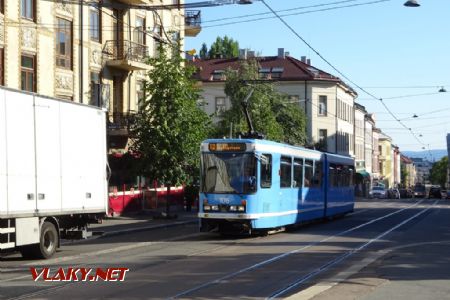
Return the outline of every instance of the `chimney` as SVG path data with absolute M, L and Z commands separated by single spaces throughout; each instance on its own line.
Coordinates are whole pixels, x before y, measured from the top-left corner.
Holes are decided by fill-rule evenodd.
M 239 49 L 239 59 L 246 60 L 247 58 L 247 49 Z
M 284 48 L 278 48 L 278 58 L 283 58 L 284 60 L 285 56 Z
M 290 52 L 286 51 L 285 53 L 285 57 L 288 56 L 290 56 Z
M 308 64 L 306 65 L 311 65 L 311 59 L 307 59 L 306 63 Z
M 306 56 L 301 56 L 301 62 L 305 63 L 306 65 Z

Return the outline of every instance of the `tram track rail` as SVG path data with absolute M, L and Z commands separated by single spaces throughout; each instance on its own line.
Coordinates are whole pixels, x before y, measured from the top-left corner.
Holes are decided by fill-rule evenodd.
M 345 252 L 341 255 L 332 260 L 329 261 L 314 270 L 294 281 L 290 283 L 281 289 L 278 290 L 265 299 L 275 299 L 286 294 L 295 288 L 304 283 L 324 272 L 328 270 L 332 267 L 343 261 L 366 248 L 373 243 L 381 239 L 392 232 L 408 223 L 429 211 L 429 210 L 440 201 L 437 199 L 431 206 L 424 208 L 417 213 L 392 227 L 380 234 L 357 247 Z
M 341 237 L 360 229 L 410 209 L 420 205 L 426 199 L 422 199 L 413 204 L 369 221 L 358 225 L 322 239 L 308 244 L 299 248 L 270 258 L 228 274 L 216 279 L 204 283 L 179 293 L 169 298 L 170 299 L 178 299 L 189 295 L 212 286 L 224 283 L 237 276 L 257 269 L 264 266 L 268 265 L 290 256 L 327 242 L 334 238 Z M 410 221 L 431 208 L 431 206 L 422 209 L 420 214 L 416 215 L 412 218 L 408 219 L 408 223 Z M 334 265 L 338 263 L 328 262 L 319 268 L 320 269 L 332 263 Z M 317 273 L 317 270 L 313 271 L 314 275 L 321 273 L 322 271 Z M 391 232 L 401 226 L 401 225 L 388 232 Z M 377 238 L 379 239 L 387 234 L 387 233 Z M 348 257 L 348 256 L 342 258 L 339 262 Z M 312 278 L 313 276 L 308 276 L 308 279 Z M 433 205 L 434 205 L 438 202 L 436 201 Z M 305 280 L 301 282 L 307 281 Z

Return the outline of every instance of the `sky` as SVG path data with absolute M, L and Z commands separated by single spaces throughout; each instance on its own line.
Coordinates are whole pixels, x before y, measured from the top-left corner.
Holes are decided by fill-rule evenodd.
M 412 8 L 403 6 L 404 0 L 265 0 L 268 6 L 282 15 L 292 14 L 283 18 L 289 26 L 315 50 L 311 49 L 285 25 L 271 13 L 261 1 L 256 0 L 250 5 L 239 5 L 235 4 L 204 8 L 200 8 L 202 17 L 202 31 L 195 37 L 185 37 L 185 48 L 199 50 L 203 42 L 209 47 L 217 36 L 228 36 L 239 42 L 240 48 L 249 48 L 264 56 L 277 56 L 277 48 L 283 48 L 299 60 L 302 55 L 310 58 L 313 66 L 339 77 L 357 91 L 358 95 L 356 102 L 364 106 L 369 113 L 374 113 L 377 127 L 393 139 L 393 143 L 399 146 L 401 151 L 414 151 L 438 149 L 446 149 L 446 135 L 450 130 L 450 0 L 418 0 L 420 7 Z M 387 108 L 405 125 L 403 126 L 388 113 Z M 272 18 L 247 22 L 242 22 L 251 19 L 272 17 Z M 263 13 L 267 14 L 248 17 L 243 16 Z M 326 63 L 320 56 L 330 63 L 333 67 Z M 442 88 L 448 92 L 438 92 Z M 199 0 L 185 2 L 193 3 Z

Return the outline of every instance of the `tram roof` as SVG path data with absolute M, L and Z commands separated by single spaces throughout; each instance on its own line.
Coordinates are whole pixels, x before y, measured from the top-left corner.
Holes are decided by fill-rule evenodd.
M 208 139 L 202 142 L 202 144 L 219 143 L 239 143 L 252 144 L 256 145 L 254 150 L 259 151 L 263 151 L 279 153 L 283 153 L 287 154 L 294 155 L 304 156 L 317 159 L 322 159 L 324 154 L 328 157 L 329 161 L 337 163 L 348 163 L 354 160 L 350 157 L 331 153 L 323 152 L 316 150 L 305 148 L 301 146 L 296 146 L 263 139 L 250 139 L 246 138 L 242 139 L 234 138 L 232 139 Z M 262 147 L 258 147 L 259 144 Z

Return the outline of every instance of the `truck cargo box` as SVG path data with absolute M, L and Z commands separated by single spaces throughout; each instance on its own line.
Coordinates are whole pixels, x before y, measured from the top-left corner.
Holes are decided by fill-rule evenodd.
M 107 212 L 107 184 L 106 113 L 101 109 L 68 101 L 54 99 L 20 91 L 0 88 L 0 219 L 23 217 L 34 217 Z

